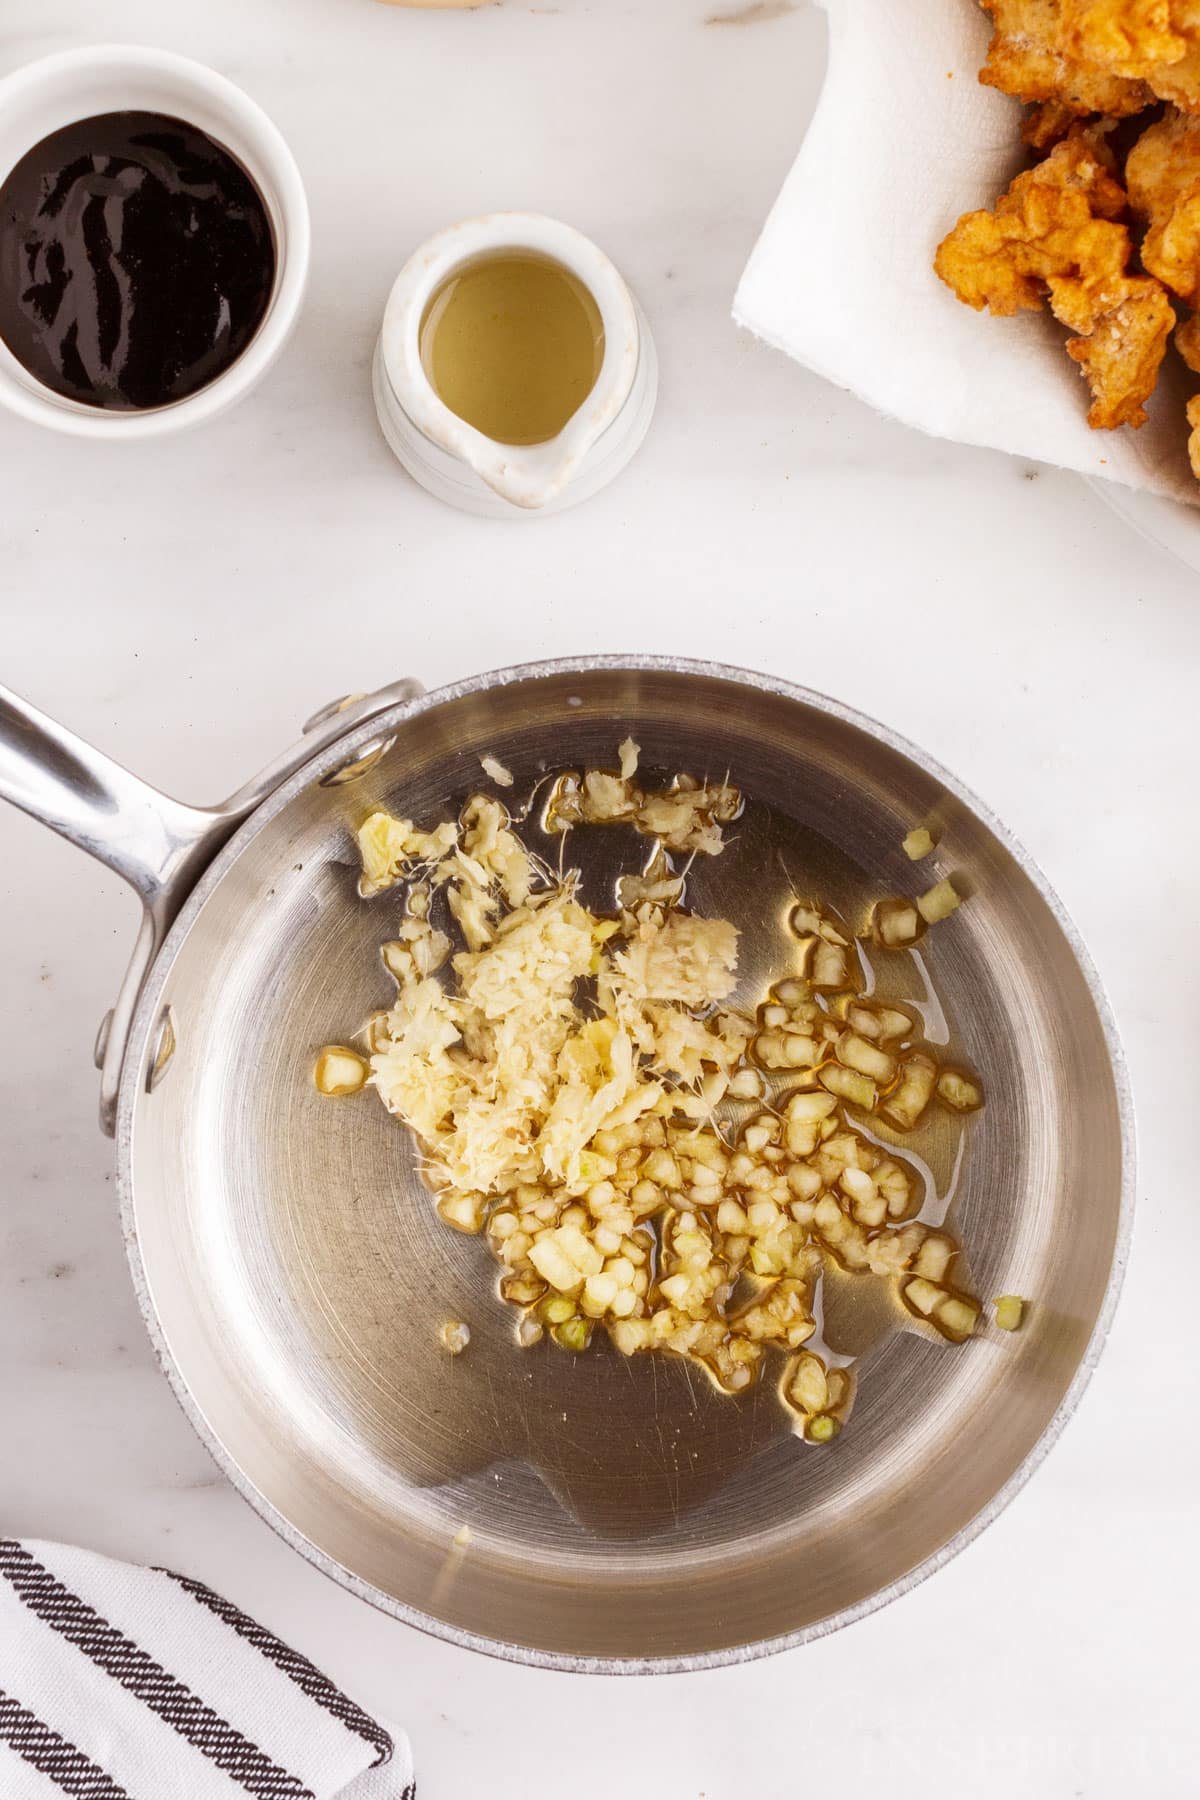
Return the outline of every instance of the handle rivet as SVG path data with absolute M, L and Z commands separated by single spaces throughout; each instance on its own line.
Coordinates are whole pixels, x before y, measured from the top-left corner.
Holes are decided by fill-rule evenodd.
M 305 721 L 302 727 L 303 734 L 309 733 L 367 697 L 364 693 L 353 693 L 341 697 L 322 706 Z
M 363 748 L 357 757 L 329 772 L 320 779 L 319 785 L 323 787 L 333 787 L 347 784 L 358 779 L 376 765 L 396 741 L 394 735 L 374 740 Z
M 146 1092 L 153 1092 L 165 1074 L 177 1048 L 177 1041 L 171 1009 L 169 1005 L 162 1008 L 154 1039 L 154 1047 L 146 1078 Z

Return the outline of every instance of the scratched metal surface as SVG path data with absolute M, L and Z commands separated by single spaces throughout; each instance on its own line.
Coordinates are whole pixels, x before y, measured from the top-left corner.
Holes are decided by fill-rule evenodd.
M 180 921 L 141 1014 L 143 1035 L 169 1002 L 179 1049 L 159 1088 L 124 1095 L 121 1152 L 138 1280 L 183 1403 L 243 1490 L 300 1548 L 381 1605 L 449 1635 L 541 1660 L 623 1667 L 630 1659 L 711 1659 L 825 1627 L 909 1579 L 988 1514 L 1058 1417 L 1079 1366 L 1092 1358 L 1123 1224 L 1120 1096 L 1098 1007 L 1051 905 L 1005 844 L 940 776 L 823 705 L 707 672 L 598 666 L 459 690 L 400 716 L 391 750 L 353 785 L 294 783 L 231 846 Z M 1014 1339 L 992 1332 L 956 1351 L 911 1327 L 881 1283 L 828 1282 L 825 1333 L 834 1350 L 862 1357 L 852 1425 L 829 1451 L 807 1449 L 790 1433 L 772 1378 L 734 1401 L 681 1361 L 622 1357 L 598 1340 L 586 1356 L 518 1348 L 485 1245 L 449 1232 L 435 1217 L 404 1131 L 369 1094 L 335 1107 L 311 1089 L 313 1050 L 352 1031 L 391 991 L 376 951 L 393 926 L 395 899 L 360 900 L 350 831 L 375 802 L 433 824 L 481 784 L 478 756 L 493 753 L 515 771 L 517 795 L 559 768 L 607 763 L 630 730 L 650 772 L 731 775 L 748 798 L 727 853 L 692 870 L 690 902 L 733 919 L 742 933 L 739 997 L 751 1005 L 789 967 L 785 916 L 794 892 L 823 894 L 857 925 L 878 893 L 917 890 L 899 839 L 916 818 L 940 820 L 939 872 L 955 868 L 974 897 L 934 934 L 935 1004 L 916 959 L 892 958 L 877 971 L 893 996 L 926 1001 L 928 1028 L 982 1072 L 990 1101 L 961 1146 L 948 1126 L 913 1140 L 929 1171 L 930 1207 L 949 1205 L 979 1291 L 1036 1294 L 1028 1328 Z M 593 905 L 610 902 L 615 875 L 646 851 L 632 835 L 575 832 L 569 849 Z M 470 1351 L 448 1359 L 437 1329 L 450 1316 L 471 1323 Z

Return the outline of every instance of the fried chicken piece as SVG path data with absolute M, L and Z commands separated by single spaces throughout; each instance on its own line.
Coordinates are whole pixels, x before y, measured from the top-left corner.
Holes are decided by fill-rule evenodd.
M 1136 114 L 1131 121 L 1099 115 L 1079 115 L 1054 100 L 1027 108 L 1021 126 L 1021 139 L 1038 155 L 1044 156 L 1066 137 L 1079 138 L 1092 145 L 1105 167 L 1118 171 L 1127 146 L 1133 139 L 1134 132 L 1144 121 Z
M 1177 325 L 1174 337 L 1174 343 L 1178 353 L 1188 368 L 1200 374 L 1200 316 L 1192 314 Z
M 1200 123 L 1173 109 L 1159 122 L 1142 133 L 1127 157 L 1126 176 L 1131 207 L 1148 224 L 1141 250 L 1144 267 L 1183 299 L 1192 301 L 1200 284 Z
M 1092 144 L 1079 136 L 1060 142 L 1041 164 L 1016 176 L 993 210 L 965 213 L 937 249 L 933 267 L 965 304 L 1003 316 L 1041 308 L 1051 280 L 1080 279 L 1086 274 L 1107 284 L 1122 277 L 1131 252 L 1128 230 L 1118 220 L 1125 209 L 1125 193 Z
M 1194 372 L 1200 373 L 1200 315 L 1191 314 L 1177 326 L 1174 338 L 1175 347 L 1187 367 Z M 1190 430 L 1187 445 L 1190 464 L 1194 475 L 1200 480 L 1200 395 L 1196 395 L 1187 403 L 1186 414 Z
M 1127 227 L 1119 221 L 1126 201 L 1106 145 L 1091 132 L 1078 132 L 1058 144 L 1041 164 L 1017 176 L 993 209 L 964 214 L 936 251 L 934 269 L 964 303 L 1003 316 L 1040 308 L 1047 299 L 1052 313 L 1076 335 L 1066 347 L 1089 383 L 1094 400 L 1087 419 L 1095 430 L 1145 422 L 1144 402 L 1153 390 L 1174 317 L 1169 298 L 1155 279 L 1126 274 L 1132 247 Z
M 1068 57 L 1077 58 L 1093 69 L 1144 81 L 1158 98 L 1168 100 L 1187 111 L 1200 112 L 1200 0 L 1057 0 L 1061 8 L 1060 48 Z
M 1047 151 L 1069 134 L 1069 130 L 1080 122 L 1081 115 L 1061 101 L 1049 100 L 1034 105 L 1028 109 L 1021 125 L 1021 139 L 1034 150 Z
M 1155 98 L 1168 100 L 1187 111 L 1200 114 L 1200 0 L 981 0 L 997 26 L 979 80 L 1028 103 L 1056 101 L 1078 115 L 1096 111 L 1123 118 L 1146 108 Z
M 979 80 L 1027 103 L 1054 102 L 1077 116 L 1097 112 L 1116 118 L 1137 113 L 1152 103 L 1153 95 L 1144 82 L 1127 78 L 1072 56 L 1063 45 L 1062 0 L 981 0 L 996 26 Z
M 1189 41 L 1189 48 L 1185 57 L 1170 65 L 1156 65 L 1147 71 L 1146 80 L 1157 98 L 1170 102 L 1189 113 L 1200 116 L 1200 28 Z
M 1104 70 L 1125 78 L 1146 79 L 1157 65 L 1174 65 L 1183 59 L 1190 48 L 1188 39 L 1173 27 L 1171 0 L 1061 0 L 1061 18 L 1058 42 L 1063 54 L 1098 70 Z
M 1187 444 L 1189 459 L 1193 474 L 1200 480 L 1200 395 L 1196 395 L 1187 403 L 1186 414 L 1188 423 L 1191 428 Z
M 1175 318 L 1168 296 L 1158 282 L 1148 277 L 1127 279 L 1125 296 L 1111 309 L 1101 314 L 1090 333 L 1073 337 L 1067 342 L 1067 353 L 1080 366 L 1094 398 L 1087 420 L 1092 429 L 1114 429 L 1126 423 L 1136 428 L 1146 421 L 1145 402 L 1153 392 Z

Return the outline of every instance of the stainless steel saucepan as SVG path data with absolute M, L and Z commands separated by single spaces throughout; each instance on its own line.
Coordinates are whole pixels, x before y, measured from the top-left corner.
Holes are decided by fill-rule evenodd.
M 801 1642 L 877 1607 L 940 1565 L 1000 1511 L 1056 1437 L 1098 1357 L 1119 1287 L 1132 1199 L 1131 1112 L 1121 1054 L 1102 993 L 1072 926 L 1034 865 L 985 810 L 917 749 L 835 703 L 772 678 L 693 663 L 601 658 L 509 669 L 425 695 L 411 682 L 320 715 L 305 743 L 221 807 L 201 811 L 163 797 L 14 697 L 0 698 L 0 792 L 101 859 L 138 889 L 146 913 L 134 967 L 100 1041 L 103 1123 L 114 1132 L 133 1281 L 165 1370 L 196 1429 L 243 1496 L 304 1556 L 385 1611 L 457 1642 L 546 1666 L 618 1671 L 710 1665 Z M 975 1292 L 1029 1296 L 1028 1323 L 1014 1336 L 985 1328 L 962 1348 L 931 1341 L 874 1282 L 826 1281 L 825 1335 L 860 1359 L 855 1414 L 836 1444 L 818 1449 L 796 1440 L 768 1379 L 746 1398 L 723 1398 L 682 1361 L 518 1348 L 484 1243 L 448 1232 L 434 1214 L 405 1133 L 369 1093 L 334 1104 L 313 1091 L 314 1049 L 353 1030 L 391 991 L 376 951 L 395 913 L 395 898 L 359 899 L 353 829 L 376 803 L 431 824 L 454 813 L 481 782 L 480 755 L 499 757 L 527 793 L 548 769 L 607 764 L 630 732 L 648 769 L 729 775 L 748 797 L 735 844 L 691 873 L 690 902 L 741 927 L 743 998 L 788 967 L 784 921 L 793 892 L 820 893 L 857 921 L 872 898 L 926 884 L 900 848 L 914 822 L 937 820 L 936 874 L 954 869 L 971 899 L 936 930 L 928 958 L 900 959 L 929 1028 L 982 1074 L 988 1098 L 956 1152 L 935 1138 L 923 1151 L 968 1251 Z M 610 899 L 616 864 L 629 853 L 618 832 L 574 833 L 592 904 Z M 451 1360 L 437 1337 L 447 1317 L 471 1324 L 470 1351 Z

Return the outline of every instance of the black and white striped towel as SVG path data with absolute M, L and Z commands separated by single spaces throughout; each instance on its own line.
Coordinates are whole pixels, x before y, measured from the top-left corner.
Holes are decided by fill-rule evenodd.
M 6 1800 L 231 1800 L 414 1800 L 408 1742 L 367 1715 L 313 1665 L 215 1592 L 192 1580 L 55 1544 L 0 1539 L 0 1798 Z

